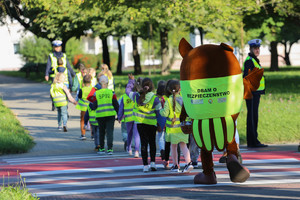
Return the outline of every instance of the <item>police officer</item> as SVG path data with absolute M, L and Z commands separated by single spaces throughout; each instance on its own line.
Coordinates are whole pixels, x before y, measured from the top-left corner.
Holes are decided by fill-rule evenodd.
M 49 76 L 53 79 L 58 71 L 58 70 L 57 60 L 60 59 L 63 61 L 63 68 L 64 66 L 65 70 L 59 70 L 60 71 L 64 71 L 64 72 L 69 81 L 69 85 L 66 87 L 71 88 L 72 81 L 70 81 L 71 78 L 75 76 L 75 73 L 71 67 L 69 62 L 67 58 L 66 59 L 66 54 L 62 52 L 62 46 L 61 48 L 62 42 L 63 41 L 58 40 L 54 40 L 52 43 L 53 48 L 53 52 L 49 54 L 46 67 L 45 76 L 45 80 L 47 81 L 49 80 Z
M 68 79 L 65 84 L 66 85 L 68 89 L 72 88 L 72 77 L 76 76 L 75 75 L 75 73 L 71 67 L 69 62 L 66 57 L 66 54 L 62 52 L 62 46 L 61 48 L 62 42 L 63 41 L 58 40 L 54 40 L 52 43 L 53 48 L 53 52 L 49 54 L 46 67 L 45 76 L 45 80 L 48 81 L 50 76 L 53 83 L 53 80 L 57 72 L 63 72 Z M 55 109 L 55 107 L 52 100 L 52 111 L 56 110 Z M 58 61 L 62 61 L 62 66 L 58 66 Z
M 247 146 L 251 148 L 252 147 L 266 147 L 269 145 L 262 144 L 258 139 L 258 134 L 257 130 L 258 122 L 258 112 L 260 100 L 260 96 L 265 93 L 265 82 L 264 77 L 262 77 L 259 88 L 254 92 L 252 92 L 254 98 L 250 99 L 246 99 L 247 111 Z M 260 53 L 260 48 L 261 40 L 259 39 L 253 39 L 248 42 L 248 43 L 250 47 L 250 52 L 244 63 L 243 68 L 243 77 L 247 76 L 249 71 L 250 69 L 250 71 L 254 69 L 254 67 L 261 68 L 260 63 L 258 57 Z

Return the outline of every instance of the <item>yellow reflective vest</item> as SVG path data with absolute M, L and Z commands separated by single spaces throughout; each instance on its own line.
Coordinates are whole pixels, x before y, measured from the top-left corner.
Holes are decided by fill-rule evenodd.
M 87 111 L 88 106 L 89 104 L 89 100 L 88 102 L 87 98 L 93 87 L 91 86 L 86 86 L 88 87 L 83 87 L 82 90 L 82 99 L 81 97 L 78 101 L 78 104 L 76 105 L 76 109 L 83 111 Z
M 105 88 L 106 89 L 101 89 L 96 91 L 97 108 L 96 111 L 96 118 L 102 117 L 115 116 L 116 114 L 116 112 L 113 106 L 112 100 L 113 96 L 113 94 L 112 90 Z
M 57 66 L 57 61 L 58 59 L 53 55 L 55 54 L 51 53 L 49 54 L 51 61 L 51 65 L 53 73 L 54 74 L 52 74 L 49 76 L 54 78 L 58 71 L 57 70 L 58 64 Z M 65 74 L 66 80 L 65 78 L 65 83 L 69 84 L 68 80 L 68 76 L 67 61 L 66 55 L 67 54 L 63 53 L 63 57 L 61 58 L 63 62 L 63 66 L 61 66 L 65 68 L 65 71 L 63 73 Z
M 89 105 L 87 109 L 88 111 L 89 117 L 89 121 L 91 125 L 98 126 L 98 121 L 96 119 L 96 111 L 91 109 Z
M 129 122 L 134 121 L 133 116 L 133 112 L 134 102 L 129 98 L 127 94 L 125 94 L 121 97 L 123 98 L 124 110 L 124 122 Z
M 55 83 L 51 84 L 51 86 L 50 93 L 53 99 L 54 105 L 55 107 L 59 107 L 66 106 L 68 104 L 67 97 L 63 89 L 64 85 L 64 83 L 56 83 L 54 84 Z
M 135 96 L 135 98 L 133 112 L 133 118 L 135 122 L 140 123 L 151 125 L 157 125 L 157 119 L 155 111 L 155 108 L 153 108 L 154 101 L 157 96 L 155 95 L 153 95 L 150 101 L 147 103 L 143 105 L 138 105 L 136 98 Z
M 242 70 L 244 73 L 244 66 L 246 61 L 251 60 L 252 60 L 253 63 L 256 68 L 261 69 L 262 67 L 258 64 L 256 60 L 250 56 L 248 56 L 245 61 L 243 65 Z M 259 87 L 257 90 L 257 91 L 261 91 L 265 90 L 265 80 L 264 75 L 261 79 Z
M 170 112 L 169 111 L 169 116 L 167 117 L 166 124 L 166 132 L 169 133 L 182 133 L 180 122 L 180 114 L 182 113 L 174 111 L 173 108 L 170 98 L 164 98 L 166 99 L 166 103 L 168 103 Z M 174 115 L 176 118 L 177 119 L 173 122 Z

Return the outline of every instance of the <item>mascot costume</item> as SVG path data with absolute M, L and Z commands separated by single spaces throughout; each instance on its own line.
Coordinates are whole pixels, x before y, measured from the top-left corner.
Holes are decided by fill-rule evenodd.
M 184 133 L 192 133 L 196 143 L 201 149 L 201 159 L 203 171 L 194 177 L 194 184 L 216 184 L 217 181 L 213 166 L 213 159 L 212 152 L 214 147 L 219 151 L 227 150 L 227 158 L 226 163 L 230 178 L 232 182 L 244 182 L 249 178 L 250 174 L 248 169 L 240 164 L 237 158 L 237 144 L 234 139 L 236 126 L 235 122 L 238 116 L 242 106 L 243 98 L 247 99 L 252 98 L 252 91 L 256 91 L 263 75 L 263 69 L 254 68 L 243 80 L 242 72 L 238 61 L 233 53 L 233 48 L 223 43 L 219 45 L 204 45 L 194 48 L 183 38 L 180 42 L 179 47 L 179 51 L 183 59 L 180 68 L 180 78 L 181 92 L 184 104 L 181 114 L 180 119 L 182 123 L 182 129 Z M 192 124 L 184 123 L 187 117 L 192 118 Z

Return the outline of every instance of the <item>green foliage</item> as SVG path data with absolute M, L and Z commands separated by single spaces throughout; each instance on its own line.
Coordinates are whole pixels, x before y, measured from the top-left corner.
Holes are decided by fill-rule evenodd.
M 67 41 L 66 46 L 65 52 L 66 52 L 67 57 L 71 63 L 72 62 L 73 62 L 75 54 L 76 55 L 85 53 L 83 51 L 83 44 L 81 40 L 77 39 L 74 37 L 73 37 Z
M 20 55 L 21 53 L 23 59 L 27 62 L 36 63 L 45 63 L 47 62 L 47 58 L 49 54 L 51 51 L 51 44 L 49 40 L 43 38 L 39 38 L 35 36 L 33 37 L 28 37 L 22 40 L 21 42 Z
M 26 130 L 22 127 L 20 123 L 9 109 L 4 106 L 2 101 L 0 98 L 0 114 L 1 112 L 0 119 L 0 155 L 2 154 L 17 153 L 22 153 L 26 152 L 31 149 L 34 145 L 33 138 L 29 135 L 27 130 Z
M 0 200 L 38 200 L 41 199 L 35 196 L 37 195 L 32 195 L 28 190 L 26 187 L 25 180 L 24 178 L 24 180 L 20 177 L 21 182 L 13 185 L 4 185 L 4 183 L 2 189 L 1 187 L 0 196 Z

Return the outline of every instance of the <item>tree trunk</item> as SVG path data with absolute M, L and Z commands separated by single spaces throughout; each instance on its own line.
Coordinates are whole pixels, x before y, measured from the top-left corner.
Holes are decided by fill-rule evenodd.
M 170 74 L 170 62 L 169 53 L 168 36 L 168 30 L 166 29 L 164 29 L 160 31 L 160 36 L 161 48 L 162 66 L 162 70 L 161 74 L 163 75 L 167 75 Z
M 133 35 L 132 34 L 132 39 L 133 51 L 134 67 L 134 74 L 141 74 L 142 72 L 140 61 L 140 56 L 138 52 L 137 41 L 137 36 Z
M 198 27 L 200 38 L 201 45 L 205 44 L 203 42 L 204 37 L 203 34 L 204 34 L 203 31 L 204 33 L 203 28 L 199 27 Z
M 291 48 L 294 43 L 290 43 L 289 48 L 288 49 L 288 45 L 287 42 L 282 43 L 284 44 L 285 50 L 285 54 L 284 59 L 287 66 L 291 66 L 291 64 L 289 56 L 291 49 Z
M 118 48 L 118 57 L 117 72 L 115 72 L 119 75 L 123 74 L 122 73 L 122 53 L 120 39 L 117 40 Z
M 277 44 L 279 44 L 275 41 L 272 41 L 271 44 L 271 62 L 270 71 L 279 71 L 278 63 L 278 59 Z
M 107 37 L 106 36 L 104 37 L 100 37 L 102 42 L 102 46 L 103 54 L 102 53 L 103 59 L 103 64 L 109 65 L 108 66 L 111 71 L 110 61 L 110 57 L 108 47 L 107 41 Z

